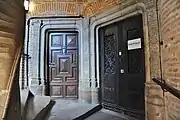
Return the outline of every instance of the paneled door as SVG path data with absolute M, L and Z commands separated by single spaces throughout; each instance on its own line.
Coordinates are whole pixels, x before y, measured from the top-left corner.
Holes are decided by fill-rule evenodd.
M 117 30 L 117 26 L 116 24 L 112 24 L 110 25 L 105 27 L 101 29 L 100 30 L 100 45 L 99 43 L 100 51 L 100 56 L 101 68 L 100 66 L 102 85 L 101 83 L 102 93 L 102 104 L 104 105 L 108 105 L 112 107 L 116 105 L 117 104 L 117 100 L 118 84 L 117 78 L 119 77 L 118 74 L 118 54 L 117 56 L 118 48 L 118 43 L 117 38 L 118 40 Z
M 120 78 L 119 76 L 120 87 L 120 91 L 119 104 L 124 108 L 125 108 L 127 114 L 129 114 L 133 116 L 137 116 L 139 119 L 144 120 L 145 112 L 145 97 L 144 93 L 145 89 L 145 60 L 144 45 L 143 30 L 142 17 L 140 14 L 139 16 L 135 16 L 127 19 L 119 23 L 118 25 L 119 33 L 118 31 L 119 39 L 119 46 L 118 50 L 119 54 L 119 70 Z
M 51 33 L 49 36 L 49 59 L 48 57 L 49 74 L 50 96 L 56 97 L 67 98 L 77 98 L 78 96 L 78 33 L 72 32 L 62 32 L 60 33 Z
M 145 64 L 144 45 L 143 32 L 142 19 L 141 14 L 124 20 L 119 22 L 114 23 L 100 29 L 100 71 L 101 75 L 102 101 L 102 105 L 106 108 L 112 110 L 121 112 L 128 115 L 136 117 L 140 119 L 144 120 L 145 102 L 144 96 L 145 74 Z

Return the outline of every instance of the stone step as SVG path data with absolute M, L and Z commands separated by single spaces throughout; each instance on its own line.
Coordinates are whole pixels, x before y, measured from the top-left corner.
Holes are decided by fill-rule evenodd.
M 15 23 L 16 20 L 9 16 L 5 14 L 0 12 L 0 19 L 4 20 L 8 22 Z
M 20 10 L 20 7 L 19 9 L 14 7 L 18 5 L 13 4 L 15 5 L 13 7 L 11 6 L 12 2 L 8 3 L 8 1 L 6 0 L 7 1 L 0 0 L 1 7 L 0 8 L 1 13 L 2 13 L 12 18 L 16 18 L 17 13 L 18 15 L 18 10 Z M 11 4 L 10 5 L 10 3 L 11 3 Z
M 16 34 L 6 32 L 4 31 L 0 31 L 0 36 L 4 38 L 10 38 L 12 40 L 13 39 L 14 41 L 15 35 Z
M 24 115 L 26 114 L 24 112 L 26 111 L 28 102 L 27 103 L 28 99 L 32 98 L 30 97 L 34 97 L 35 96 L 31 93 L 32 92 L 28 90 L 30 89 L 25 89 L 20 91 L 21 99 L 21 112 L 22 120 L 26 117 Z
M 15 28 L 15 25 L 11 22 L 5 21 L 7 20 L 0 19 L 0 26 L 6 27 L 9 28 L 13 28 L 11 29 Z
M 3 53 L 0 52 L 0 59 L 3 60 L 5 59 L 10 60 L 12 59 L 12 54 L 8 53 L 10 52 L 7 53 L 3 52 L 5 53 L 1 52 Z
M 51 108 L 54 104 L 54 100 L 53 102 L 49 96 L 38 96 L 34 95 L 36 96 L 29 98 L 31 99 L 28 99 L 27 107 L 24 113 L 25 117 L 23 120 L 43 120 L 43 119 L 47 113 L 49 111 L 50 111 Z
M 5 53 L 14 54 L 14 46 L 10 44 L 6 43 L 4 43 L 0 42 L 0 53 Z M 1 40 L 1 36 L 0 38 Z
M 0 26 L 0 31 L 2 31 L 7 32 L 12 34 L 15 33 L 15 28 L 5 26 L 1 25 Z

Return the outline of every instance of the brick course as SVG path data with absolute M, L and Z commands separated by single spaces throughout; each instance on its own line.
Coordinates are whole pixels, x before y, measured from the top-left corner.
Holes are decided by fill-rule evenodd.
M 50 14 L 48 15 L 62 14 L 77 15 L 82 14 L 84 16 L 90 16 L 99 13 L 108 8 L 118 4 L 120 3 L 120 0 L 95 0 L 91 1 L 91 0 L 86 1 L 80 0 L 72 0 L 66 1 L 68 0 L 55 1 L 57 2 L 50 0 L 45 0 L 47 1 L 42 0 L 38 1 L 36 0 L 32 0 L 32 1 L 34 4 L 34 9 L 28 13 L 32 16 L 41 15 L 45 15 Z
M 166 81 L 174 87 L 178 89 L 180 89 L 180 1 L 178 0 L 161 0 L 160 9 L 161 29 L 162 35 L 162 39 L 164 43 L 164 44 L 162 52 L 163 58 L 163 66 L 164 78 L 168 81 Z M 167 120 L 179 120 L 180 118 L 180 114 L 179 116 L 180 110 L 180 105 L 179 107 L 180 101 L 180 100 L 176 98 L 172 95 L 170 93 L 166 93 L 165 95 L 166 101 L 166 108 Z

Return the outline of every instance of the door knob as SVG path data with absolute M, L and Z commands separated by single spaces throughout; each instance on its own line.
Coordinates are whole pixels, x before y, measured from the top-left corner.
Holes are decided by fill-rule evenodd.
M 49 63 L 49 67 L 56 67 L 55 63 Z
M 124 69 L 121 69 L 120 72 L 121 73 L 123 74 L 124 73 Z

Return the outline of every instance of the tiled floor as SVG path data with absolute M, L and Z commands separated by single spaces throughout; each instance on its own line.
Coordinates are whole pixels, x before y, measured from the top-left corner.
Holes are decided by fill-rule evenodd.
M 73 120 L 75 118 L 80 116 L 84 114 L 96 106 L 96 105 L 89 104 L 80 102 L 81 101 L 67 100 L 56 100 L 56 102 L 49 114 L 47 118 L 44 120 Z
M 80 102 L 81 101 L 67 100 L 56 100 L 56 102 L 54 106 L 50 112 L 45 120 L 73 120 L 73 119 L 78 117 L 84 114 L 96 106 L 98 105 L 94 105 Z M 97 112 L 85 119 L 86 120 L 134 120 L 132 119 L 127 118 L 127 116 L 124 116 L 114 112 L 103 109 Z
M 114 112 L 103 109 L 102 110 L 94 114 L 86 119 L 84 120 L 132 120 L 134 119 L 127 118 L 127 117 Z

